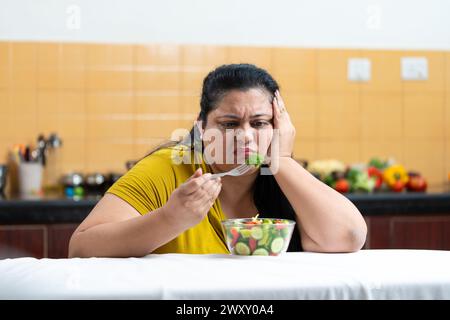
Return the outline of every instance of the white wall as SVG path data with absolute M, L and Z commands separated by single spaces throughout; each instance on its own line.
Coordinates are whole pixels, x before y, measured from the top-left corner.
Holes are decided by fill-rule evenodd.
M 0 40 L 55 40 L 83 42 L 156 43 L 189 43 L 284 46 L 414 49 L 450 49 L 450 0 L 258 0 L 70 0 L 0 0 Z

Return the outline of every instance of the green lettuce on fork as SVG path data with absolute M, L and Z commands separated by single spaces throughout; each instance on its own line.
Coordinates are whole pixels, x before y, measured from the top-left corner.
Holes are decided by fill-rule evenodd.
M 264 156 L 257 153 L 251 153 L 247 159 L 246 159 L 245 163 L 248 165 L 252 165 L 258 167 L 262 165 L 264 161 Z

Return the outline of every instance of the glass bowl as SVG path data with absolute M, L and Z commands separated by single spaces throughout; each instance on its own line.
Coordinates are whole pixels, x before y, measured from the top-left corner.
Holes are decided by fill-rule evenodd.
M 238 255 L 250 255 L 277 256 L 286 252 L 294 230 L 295 221 L 285 219 L 267 218 L 243 218 L 241 219 L 229 219 L 222 221 L 222 226 L 225 236 L 227 245 L 231 254 Z

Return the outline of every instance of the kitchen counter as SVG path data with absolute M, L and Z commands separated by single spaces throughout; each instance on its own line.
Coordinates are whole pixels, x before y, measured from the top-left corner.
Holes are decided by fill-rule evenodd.
M 49 197 L 40 199 L 26 200 L 17 198 L 13 199 L 0 199 L 0 224 L 37 224 L 60 223 L 80 223 L 88 214 L 97 203 L 100 197 L 88 197 L 76 200 L 71 198 L 57 197 Z M 346 195 L 358 208 L 364 216 L 400 215 L 421 214 L 446 214 L 450 215 L 450 193 L 446 192 L 444 193 L 406 193 L 352 194 Z

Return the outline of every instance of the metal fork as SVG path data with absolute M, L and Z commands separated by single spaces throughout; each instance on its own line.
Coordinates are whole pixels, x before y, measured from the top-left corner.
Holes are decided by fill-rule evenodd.
M 210 179 L 214 179 L 215 178 L 224 176 L 228 175 L 233 176 L 239 176 L 244 174 L 251 170 L 253 166 L 247 165 L 248 164 L 243 164 L 227 172 L 220 173 L 211 175 Z

